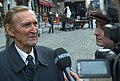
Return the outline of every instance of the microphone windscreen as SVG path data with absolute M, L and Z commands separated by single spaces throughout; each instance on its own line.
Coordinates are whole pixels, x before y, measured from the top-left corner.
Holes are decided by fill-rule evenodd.
M 63 71 L 63 69 L 64 71 L 66 67 L 71 67 L 71 61 L 70 56 L 66 50 L 62 48 L 59 48 L 54 51 L 56 55 L 55 62 L 58 68 Z
M 54 51 L 56 55 L 57 56 L 61 54 L 68 53 L 65 49 L 61 48 L 58 48 Z

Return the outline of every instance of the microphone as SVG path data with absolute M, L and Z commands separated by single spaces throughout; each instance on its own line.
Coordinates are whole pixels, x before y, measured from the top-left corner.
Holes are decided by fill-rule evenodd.
M 56 54 L 55 63 L 60 70 L 64 72 L 67 77 L 69 81 L 75 81 L 75 79 L 71 76 L 70 72 L 71 68 L 71 60 L 70 56 L 66 50 L 62 48 L 59 48 L 55 50 L 54 53 Z

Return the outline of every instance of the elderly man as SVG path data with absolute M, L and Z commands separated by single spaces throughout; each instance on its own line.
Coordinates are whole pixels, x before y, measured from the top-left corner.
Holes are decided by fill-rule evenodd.
M 38 46 L 36 44 L 38 40 L 38 23 L 36 17 L 36 16 L 32 10 L 25 6 L 16 6 L 8 11 L 5 16 L 4 22 L 4 26 L 7 33 L 13 40 L 13 43 L 5 50 L 1 52 L 0 53 L 0 73 L 1 81 L 64 81 L 64 77 L 62 72 L 58 69 L 54 63 L 54 56 L 55 58 L 54 50 L 51 49 L 46 47 Z

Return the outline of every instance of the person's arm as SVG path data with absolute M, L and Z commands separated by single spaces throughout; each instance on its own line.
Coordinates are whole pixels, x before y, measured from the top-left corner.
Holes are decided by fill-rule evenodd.
M 76 81 L 83 81 L 83 80 L 79 78 L 77 74 L 72 71 L 70 71 L 70 73 L 75 80 Z M 65 81 L 69 81 L 67 77 L 65 77 Z
M 76 81 L 83 81 L 83 80 L 79 78 L 77 74 L 72 71 L 70 71 L 70 73 Z

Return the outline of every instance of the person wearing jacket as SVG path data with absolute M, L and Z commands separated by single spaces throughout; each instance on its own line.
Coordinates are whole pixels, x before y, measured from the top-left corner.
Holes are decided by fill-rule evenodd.
M 119 41 L 115 40 L 113 41 L 109 39 L 111 38 L 106 37 L 105 34 L 105 25 L 110 23 L 111 19 L 111 18 L 104 14 L 99 10 L 95 10 L 97 11 L 94 11 L 90 14 L 92 18 L 96 19 L 96 23 L 95 21 L 96 24 L 96 28 L 94 34 L 96 37 L 96 44 L 99 46 L 104 48 L 102 49 L 111 49 L 111 50 L 115 52 L 115 48 L 114 51 L 113 49 L 115 46 Z M 109 63 L 112 79 L 112 81 L 120 81 L 120 69 L 119 71 L 120 66 L 120 62 L 118 60 L 116 67 L 116 73 L 115 71 L 116 76 L 114 78 L 113 66 L 116 58 L 115 58 L 111 60 L 110 59 Z M 105 57 L 101 57 L 97 55 L 95 55 L 95 59 L 108 59 Z M 116 57 L 118 55 L 116 52 Z
M 25 6 L 16 6 L 8 11 L 5 16 L 4 22 L 4 26 L 7 33 L 13 40 L 13 43 L 7 48 L 4 51 L 0 52 L 0 80 L 3 81 L 64 81 L 64 76 L 62 72 L 56 66 L 54 62 L 55 54 L 54 55 L 54 50 L 50 48 L 41 46 L 37 46 L 36 44 L 38 40 L 38 22 L 36 18 L 36 16 L 32 10 Z M 28 75 L 27 77 L 26 68 L 28 64 L 28 60 L 26 59 L 28 55 L 31 55 L 33 59 L 34 65 L 34 69 L 32 73 L 31 79 L 30 80 Z
M 48 14 L 48 21 L 51 26 L 50 28 L 49 26 L 49 33 L 54 33 L 54 29 L 53 25 L 54 25 L 55 13 L 54 15 L 52 11 L 51 10 Z
M 54 61 L 56 56 L 53 49 L 49 48 L 50 47 L 40 46 L 36 45 L 36 44 L 38 40 L 38 21 L 37 21 L 35 13 L 26 6 L 15 6 L 6 13 L 4 21 L 4 26 L 7 34 L 13 39 L 13 43 L 7 48 L 1 52 L 0 53 L 0 80 L 3 81 L 65 81 L 64 75 L 62 71 L 57 68 Z M 78 77 L 74 72 L 71 72 L 71 74 L 75 79 L 77 81 L 82 81 Z M 28 58 L 29 57 L 31 58 Z

